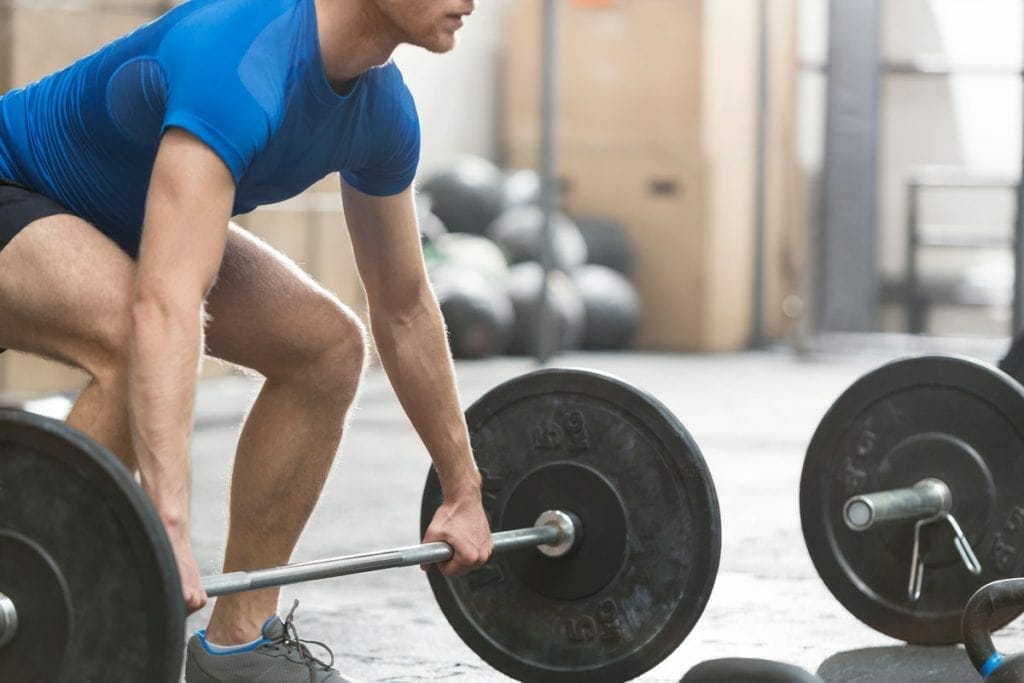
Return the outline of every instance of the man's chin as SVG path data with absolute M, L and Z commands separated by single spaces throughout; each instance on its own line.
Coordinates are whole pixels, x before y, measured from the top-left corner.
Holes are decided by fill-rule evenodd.
M 444 33 L 425 40 L 417 41 L 417 45 L 435 54 L 444 54 L 453 50 L 458 45 L 458 37 L 453 33 Z

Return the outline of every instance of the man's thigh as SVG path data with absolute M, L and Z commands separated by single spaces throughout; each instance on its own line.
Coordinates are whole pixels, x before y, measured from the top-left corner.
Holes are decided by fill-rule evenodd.
M 108 358 L 112 341 L 127 339 L 136 264 L 118 246 L 89 223 L 70 215 L 62 214 L 39 219 L 18 232 L 0 252 L 0 346 L 54 358 L 89 370 L 89 363 L 96 357 Z M 232 224 L 219 276 L 207 299 L 207 347 L 212 356 L 265 373 L 315 353 L 336 341 L 340 319 L 350 315 L 336 299 L 286 257 L 240 228 Z
M 314 355 L 338 341 L 339 329 L 356 329 L 345 322 L 353 317 L 332 295 L 289 259 L 243 229 L 231 224 L 224 257 L 217 280 L 207 299 L 207 350 L 213 356 L 266 374 Z
M 109 353 L 111 342 L 121 338 L 129 327 L 130 300 L 135 264 L 117 245 L 86 221 L 68 214 L 54 214 L 35 220 L 17 231 L 0 250 L 0 348 L 10 348 L 53 358 L 90 370 L 90 362 Z
M 0 177 L 0 251 L 4 248 L 23 228 L 38 220 L 49 216 L 68 213 L 66 209 L 50 198 L 35 192 L 13 181 Z

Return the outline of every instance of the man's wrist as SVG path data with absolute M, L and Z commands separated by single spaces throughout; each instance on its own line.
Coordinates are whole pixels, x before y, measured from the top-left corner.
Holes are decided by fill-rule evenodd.
M 159 487 L 151 486 L 145 479 L 142 484 L 159 518 L 168 534 L 189 534 L 190 524 L 187 503 L 175 500 L 171 497 L 161 497 Z
M 160 511 L 158 514 L 169 536 L 173 539 L 179 537 L 183 537 L 187 538 L 190 534 L 189 521 L 187 515 L 174 511 Z
M 464 475 L 450 481 L 441 481 L 445 501 L 479 501 L 482 497 L 482 483 L 480 475 L 475 469 L 472 473 Z

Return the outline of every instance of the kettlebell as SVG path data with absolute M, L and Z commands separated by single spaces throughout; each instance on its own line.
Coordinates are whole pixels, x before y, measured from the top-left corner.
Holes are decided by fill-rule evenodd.
M 762 659 L 742 658 L 724 658 L 702 662 L 692 669 L 682 678 L 681 683 L 820 683 L 822 679 L 798 667 L 789 664 Z
M 991 637 L 990 624 L 993 615 L 999 610 L 1004 608 L 1024 606 L 1024 578 L 998 580 L 981 587 L 969 600 L 963 612 L 962 627 L 965 648 L 972 663 L 987 683 L 1024 683 L 1024 653 L 1011 656 L 1005 656 L 996 651 Z

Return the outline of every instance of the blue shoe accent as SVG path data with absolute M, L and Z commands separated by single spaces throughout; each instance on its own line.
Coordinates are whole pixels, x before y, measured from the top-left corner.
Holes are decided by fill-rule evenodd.
M 220 656 L 244 653 L 253 651 L 268 642 L 265 637 L 262 636 L 251 642 L 233 646 L 222 646 L 208 642 L 206 638 L 206 628 L 196 632 L 199 641 L 203 648 L 208 654 Z M 270 617 L 264 622 L 264 626 L 270 621 L 276 617 Z
M 213 683 L 233 681 L 250 681 L 254 670 L 261 671 L 266 680 L 294 683 L 352 683 L 352 679 L 343 677 L 333 666 L 333 655 L 325 645 L 316 641 L 299 639 L 293 620 L 295 606 L 285 620 L 273 615 L 263 623 L 261 640 L 231 647 L 222 647 L 206 641 L 207 630 L 198 631 L 189 638 L 185 666 L 185 680 L 189 683 Z M 310 652 L 308 646 L 323 647 L 327 660 L 320 660 Z

